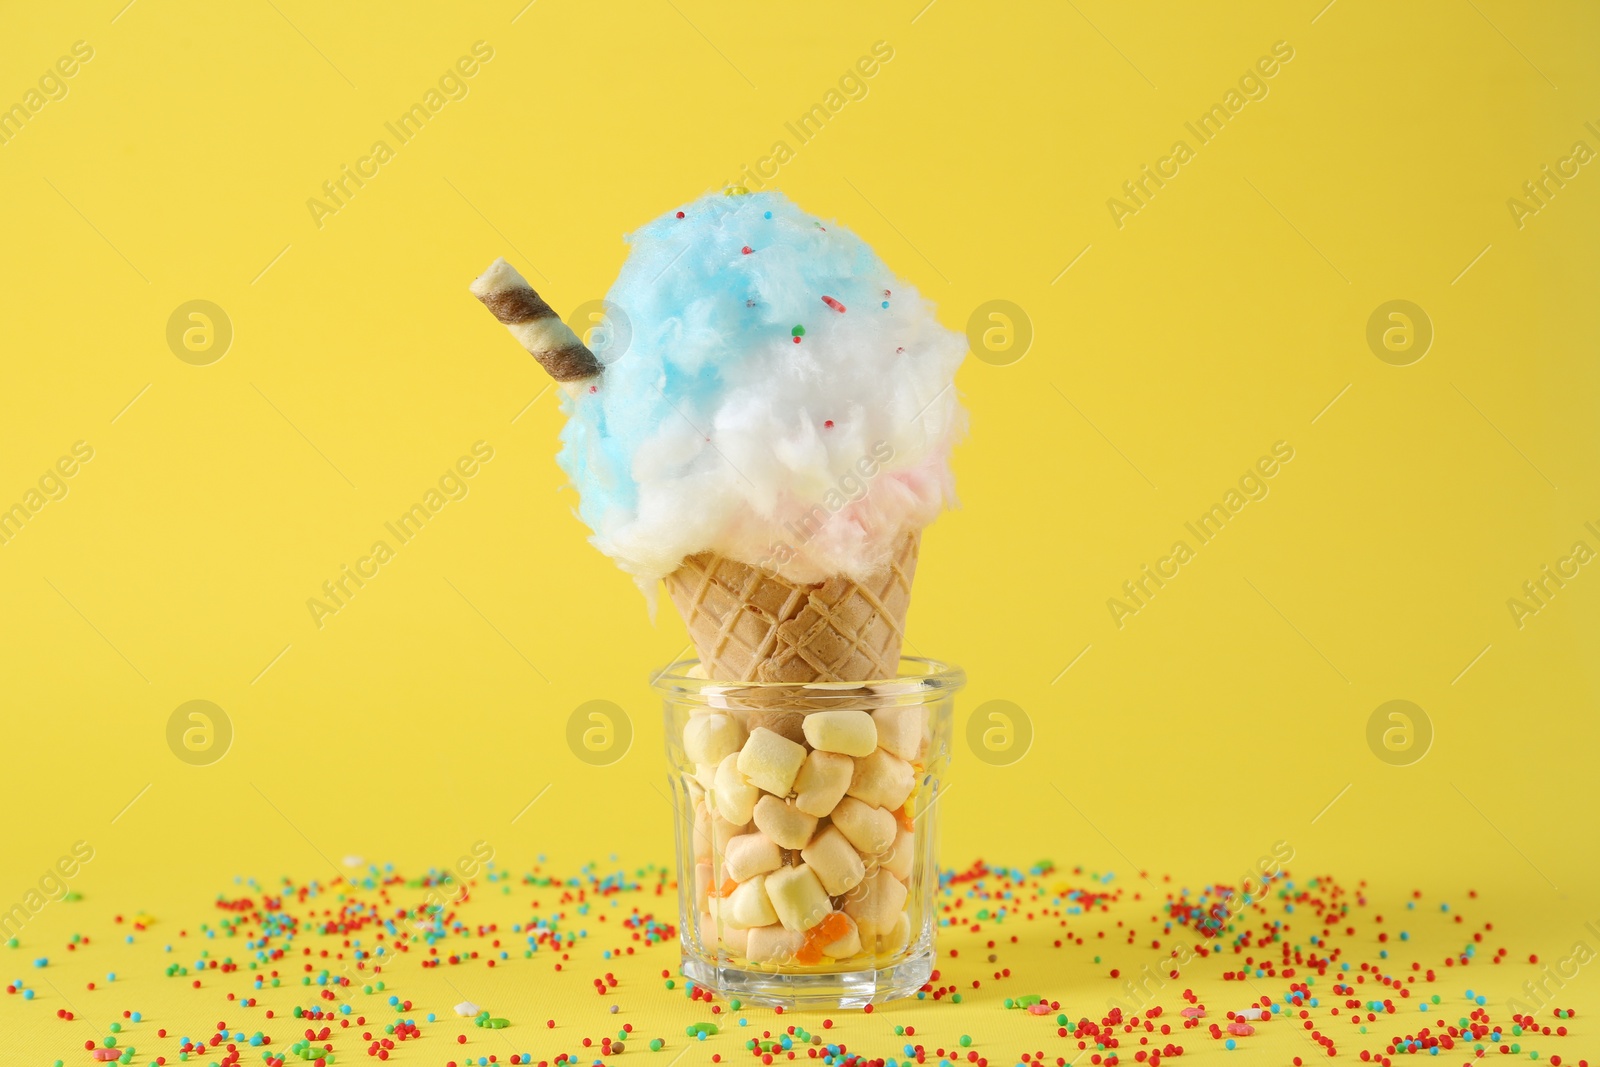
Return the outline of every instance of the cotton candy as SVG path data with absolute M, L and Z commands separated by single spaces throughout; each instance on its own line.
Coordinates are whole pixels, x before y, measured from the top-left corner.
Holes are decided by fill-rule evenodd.
M 847 229 L 804 213 L 779 192 L 728 196 L 710 194 L 667 213 L 629 237 L 633 249 L 607 299 L 616 310 L 595 348 L 605 371 L 563 402 L 568 418 L 558 462 L 579 493 L 578 514 L 593 532 L 591 541 L 648 590 L 693 554 L 708 551 L 773 571 L 794 582 L 818 582 L 837 574 L 864 581 L 882 568 L 906 533 L 922 528 L 955 501 L 948 453 L 966 426 L 952 380 L 967 347 L 964 337 L 938 324 L 931 305 Z

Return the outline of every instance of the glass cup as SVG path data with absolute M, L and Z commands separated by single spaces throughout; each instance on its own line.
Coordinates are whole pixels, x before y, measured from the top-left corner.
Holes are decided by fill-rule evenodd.
M 653 680 L 664 701 L 666 744 L 674 799 L 683 973 L 698 986 L 752 1003 L 790 1007 L 854 1007 L 913 994 L 929 981 L 933 969 L 937 867 L 937 803 L 949 760 L 953 697 L 966 680 L 960 668 L 908 656 L 895 679 L 857 683 L 733 683 L 710 681 L 696 661 L 676 662 Z

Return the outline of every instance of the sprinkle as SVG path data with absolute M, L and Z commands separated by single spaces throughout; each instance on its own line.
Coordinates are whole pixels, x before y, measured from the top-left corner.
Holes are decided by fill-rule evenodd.
M 746 245 L 741 247 L 741 253 L 744 255 L 750 255 L 753 250 L 750 246 Z
M 676 218 L 681 219 L 685 218 L 685 213 L 681 210 L 676 213 Z
M 824 295 L 821 299 L 825 304 L 842 314 L 847 310 L 841 302 L 830 296 Z

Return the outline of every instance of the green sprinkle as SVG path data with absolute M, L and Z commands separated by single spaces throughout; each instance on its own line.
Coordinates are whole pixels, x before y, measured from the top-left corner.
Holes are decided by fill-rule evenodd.
M 962 1034 L 959 1039 L 959 1044 L 963 1047 L 969 1047 L 972 1042 L 970 1035 Z
M 652 1051 L 658 1051 L 664 1047 L 664 1041 L 660 1038 L 654 1038 L 649 1043 L 649 1049 Z

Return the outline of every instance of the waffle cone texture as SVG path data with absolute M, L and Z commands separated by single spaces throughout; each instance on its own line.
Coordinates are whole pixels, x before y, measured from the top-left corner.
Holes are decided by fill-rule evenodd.
M 797 584 L 759 568 L 712 553 L 691 555 L 666 581 L 669 594 L 685 622 L 708 677 L 715 681 L 795 683 L 867 681 L 896 678 L 921 533 L 913 532 L 901 542 L 888 567 L 862 583 L 839 575 L 817 584 Z

